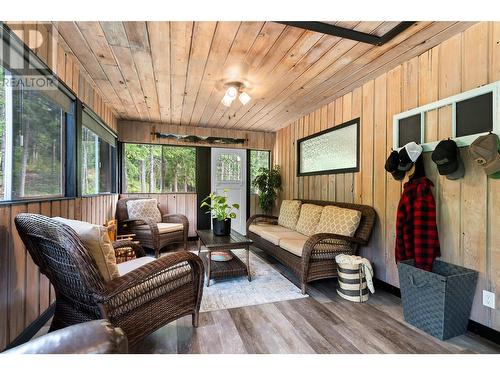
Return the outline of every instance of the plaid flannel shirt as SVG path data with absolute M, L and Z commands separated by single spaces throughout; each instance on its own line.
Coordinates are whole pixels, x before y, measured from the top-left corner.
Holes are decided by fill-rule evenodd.
M 431 189 L 433 183 L 425 177 L 420 177 L 405 183 L 403 192 L 398 206 L 396 228 L 396 241 L 395 254 L 397 262 L 408 259 L 415 259 L 415 266 L 429 271 L 432 270 L 432 264 L 434 259 L 440 256 L 440 249 L 438 233 L 436 221 L 436 206 Z

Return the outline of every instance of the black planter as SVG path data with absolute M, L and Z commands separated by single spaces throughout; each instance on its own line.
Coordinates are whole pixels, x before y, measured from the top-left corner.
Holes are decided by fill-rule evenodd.
M 231 230 L 231 219 L 229 218 L 223 221 L 220 221 L 215 218 L 212 219 L 213 223 L 213 229 L 214 235 L 219 236 L 227 236 L 230 234 Z

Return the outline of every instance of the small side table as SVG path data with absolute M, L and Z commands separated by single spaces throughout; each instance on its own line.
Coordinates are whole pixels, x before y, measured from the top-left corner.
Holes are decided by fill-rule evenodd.
M 241 276 L 247 275 L 248 281 L 251 282 L 249 246 L 254 242 L 232 229 L 230 236 L 215 236 L 212 230 L 197 230 L 198 240 L 198 255 L 204 260 L 206 271 L 206 285 L 209 287 L 211 279 Z M 216 261 L 212 260 L 212 252 L 228 252 L 232 254 L 233 258 L 227 261 Z M 240 260 L 237 256 L 233 254 L 231 250 L 242 249 L 246 249 L 246 264 Z M 208 250 L 200 252 L 203 244 Z

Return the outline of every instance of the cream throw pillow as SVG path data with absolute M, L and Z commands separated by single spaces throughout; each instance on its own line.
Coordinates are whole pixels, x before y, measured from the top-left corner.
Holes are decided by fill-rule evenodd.
M 278 219 L 278 223 L 279 225 L 290 229 L 295 230 L 299 216 L 300 212 L 300 208 L 303 202 L 296 200 L 283 200 L 281 204 L 280 211 Z
M 161 213 L 158 208 L 156 199 L 134 199 L 126 202 L 127 206 L 127 211 L 129 219 L 137 219 L 142 220 L 146 219 L 153 220 L 157 223 L 162 223 L 162 218 Z
M 359 225 L 361 218 L 361 212 L 356 210 L 349 209 L 336 206 L 325 206 L 321 215 L 321 217 L 316 229 L 315 233 L 331 233 L 351 237 L 354 235 Z
M 305 203 L 301 207 L 299 219 L 296 226 L 296 230 L 301 233 L 307 236 L 310 236 L 315 233 L 315 232 L 323 210 L 323 206 Z
M 81 221 L 67 219 L 59 217 L 54 217 L 53 219 L 70 227 L 76 232 L 83 244 L 89 252 L 90 256 L 94 259 L 98 269 L 106 282 L 120 276 L 117 266 L 114 250 L 106 228 L 100 225 L 96 225 Z

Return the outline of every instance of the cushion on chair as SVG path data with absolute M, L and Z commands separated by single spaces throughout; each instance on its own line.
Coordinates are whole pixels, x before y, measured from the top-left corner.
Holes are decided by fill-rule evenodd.
M 301 233 L 307 236 L 314 234 L 322 213 L 323 207 L 324 206 L 320 206 L 312 204 L 303 204 L 301 207 L 299 219 L 296 226 L 296 230 Z
M 76 232 L 83 244 L 89 252 L 90 256 L 94 259 L 98 269 L 105 281 L 110 281 L 110 280 L 120 276 L 117 266 L 114 249 L 110 240 L 107 229 L 103 226 L 88 223 L 81 221 L 67 219 L 59 217 L 52 218 L 53 219 L 70 227 Z
M 248 229 L 248 230 L 260 236 L 263 231 L 268 229 L 273 230 L 273 228 L 276 229 L 281 229 L 285 227 L 269 223 L 263 222 L 259 222 L 261 223 L 251 224 Z
M 152 220 L 157 223 L 162 223 L 162 216 L 160 211 L 158 208 L 156 199 L 134 199 L 126 201 L 127 207 L 127 211 L 129 219 L 147 220 Z
M 296 229 L 296 225 L 299 218 L 300 210 L 302 202 L 297 200 L 283 200 L 281 204 L 280 211 L 278 219 L 278 224 L 289 229 L 294 230 Z
M 157 225 L 160 234 L 175 232 L 184 230 L 184 228 L 183 224 L 179 223 L 158 223 Z
M 291 239 L 307 239 L 307 237 L 297 232 L 289 230 L 287 227 L 286 229 L 279 231 L 270 231 L 264 230 L 261 237 L 274 244 L 278 246 L 281 246 L 281 241 L 286 238 Z
M 306 238 L 300 239 L 285 238 L 280 241 L 280 247 L 285 250 L 291 253 L 300 257 L 302 256 L 302 253 L 304 245 L 308 238 L 309 237 L 304 237 Z
M 155 258 L 153 257 L 145 256 L 138 258 L 134 259 L 121 263 L 117 265 L 118 271 L 121 277 L 122 276 L 138 268 L 155 260 Z
M 361 212 L 357 210 L 349 209 L 336 206 L 325 206 L 323 209 L 320 220 L 316 228 L 315 233 L 331 233 L 351 237 L 354 235 L 359 225 L 361 218 Z

